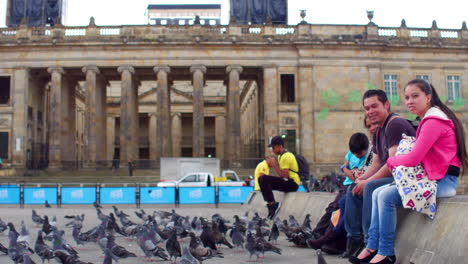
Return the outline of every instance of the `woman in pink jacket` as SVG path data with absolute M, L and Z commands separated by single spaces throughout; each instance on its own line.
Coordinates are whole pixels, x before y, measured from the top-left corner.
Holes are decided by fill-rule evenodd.
M 429 179 L 437 181 L 437 198 L 455 196 L 461 167 L 467 167 L 468 162 L 463 127 L 456 115 L 440 100 L 433 86 L 424 80 L 414 79 L 407 84 L 404 91 L 406 105 L 410 111 L 422 119 L 416 132 L 416 141 L 411 153 L 388 158 L 387 165 L 390 170 L 398 166 L 414 167 L 421 162 Z M 396 185 L 385 185 L 372 192 L 372 215 L 367 246 L 358 256 L 348 259 L 353 263 L 395 263 L 396 259 L 394 251 L 396 219 L 396 207 L 402 207 L 402 201 L 397 189 Z

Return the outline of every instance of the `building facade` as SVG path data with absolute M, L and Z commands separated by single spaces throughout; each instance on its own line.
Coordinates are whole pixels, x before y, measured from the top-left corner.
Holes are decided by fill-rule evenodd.
M 428 79 L 436 88 L 441 96 L 459 115 L 466 126 L 468 117 L 465 103 L 468 75 L 468 31 L 465 24 L 459 29 L 419 28 L 408 28 L 403 24 L 396 28 L 380 27 L 371 22 L 366 25 L 315 25 L 304 22 L 296 26 L 258 25 L 186 25 L 166 26 L 156 25 L 100 27 L 92 23 L 85 27 L 71 27 L 33 28 L 25 26 L 0 30 L 0 150 L 3 159 L 19 168 L 71 168 L 109 166 L 109 159 L 118 158 L 123 165 L 128 160 L 144 160 L 150 168 L 156 166 L 160 157 L 184 156 L 203 157 L 210 156 L 226 160 L 228 165 L 251 167 L 270 151 L 267 147 L 270 137 L 280 134 L 285 135 L 288 149 L 302 153 L 317 171 L 342 162 L 350 134 L 364 130 L 361 96 L 367 89 L 385 89 L 390 96 L 393 111 L 411 118 L 403 102 L 402 90 L 406 82 L 417 77 Z

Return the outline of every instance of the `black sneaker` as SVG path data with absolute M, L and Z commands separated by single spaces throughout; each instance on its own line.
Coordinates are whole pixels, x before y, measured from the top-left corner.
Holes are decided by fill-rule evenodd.
M 281 205 L 281 203 L 279 202 L 278 202 L 274 203 L 274 204 L 270 206 L 270 210 L 271 210 L 270 214 L 268 218 L 271 220 L 273 220 L 278 213 L 280 209 Z
M 267 217 L 269 220 L 272 214 L 272 206 L 274 205 L 267 204 L 268 213 Z

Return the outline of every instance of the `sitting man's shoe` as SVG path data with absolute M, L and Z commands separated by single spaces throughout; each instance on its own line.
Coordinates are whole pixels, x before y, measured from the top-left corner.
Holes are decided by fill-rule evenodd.
M 363 240 L 361 239 L 355 240 L 348 238 L 346 246 L 346 251 L 340 256 L 343 258 L 350 258 L 351 256 L 355 256 L 364 246 Z
M 268 218 L 271 220 L 273 220 L 275 218 L 279 211 L 281 206 L 281 203 L 279 202 L 277 202 L 275 203 L 271 205 L 270 204 L 271 213 Z
M 272 206 L 273 205 L 267 204 L 268 213 L 267 217 L 269 220 L 272 214 L 272 208 L 271 210 Z

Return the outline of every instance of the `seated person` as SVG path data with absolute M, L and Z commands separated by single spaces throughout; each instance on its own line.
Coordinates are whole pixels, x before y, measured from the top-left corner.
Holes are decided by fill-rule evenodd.
M 345 209 L 345 200 L 344 191 L 341 191 L 338 195 L 338 204 L 339 209 L 334 211 L 332 218 L 336 219 L 336 221 L 330 221 L 324 235 L 314 240 L 308 240 L 307 242 L 308 246 L 314 249 L 321 249 L 330 254 L 342 254 L 346 248 L 346 232 L 344 226 L 344 219 L 343 217 Z M 369 146 L 369 141 L 366 135 L 362 133 L 355 133 L 350 137 L 349 144 L 349 150 L 345 157 L 346 161 L 341 167 L 342 172 L 347 176 L 343 184 L 345 188 L 354 182 L 355 178 L 354 173 L 356 170 L 364 165 L 366 160 Z
M 254 187 L 254 191 L 258 191 L 260 190 L 260 186 L 258 182 L 259 177 L 264 175 L 268 175 L 269 173 L 269 167 L 266 161 L 267 158 L 268 160 L 268 157 L 265 157 L 265 160 L 261 161 L 256 167 L 254 174 L 254 183 L 255 181 Z
M 268 166 L 274 169 L 278 176 L 263 175 L 259 177 L 259 183 L 263 198 L 267 202 L 268 214 L 268 219 L 274 219 L 280 208 L 281 203 L 275 201 L 272 190 L 276 190 L 284 192 L 296 192 L 300 183 L 300 178 L 298 174 L 299 168 L 297 161 L 294 155 L 286 150 L 284 146 L 284 139 L 280 136 L 274 136 L 271 140 L 271 142 L 268 147 L 271 147 L 274 153 L 279 158 L 269 157 L 266 160 Z

